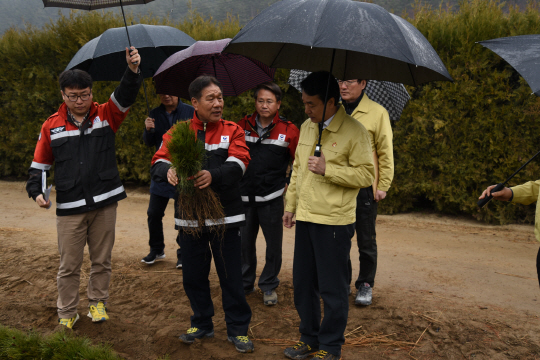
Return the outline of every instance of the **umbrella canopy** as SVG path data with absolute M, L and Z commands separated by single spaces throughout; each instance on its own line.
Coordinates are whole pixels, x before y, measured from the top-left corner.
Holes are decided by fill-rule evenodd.
M 44 6 L 47 7 L 57 7 L 78 9 L 85 10 L 91 10 L 128 5 L 145 4 L 155 0 L 43 0 Z
M 92 78 L 97 81 L 103 80 L 116 81 L 121 79 L 126 67 L 125 58 L 126 36 L 124 28 L 115 28 L 107 30 L 101 35 L 86 43 L 75 55 L 65 69 L 79 69 L 84 70 L 91 74 Z M 138 50 L 144 60 L 141 64 L 141 70 L 144 77 L 152 77 L 163 62 L 171 55 L 194 44 L 195 40 L 180 30 L 169 26 L 145 25 L 139 24 L 128 27 L 132 43 Z
M 248 23 L 233 39 L 224 51 L 248 56 L 261 61 L 271 67 L 317 71 L 330 69 L 332 55 L 335 49 L 335 61 L 331 72 L 339 79 L 364 79 L 388 81 L 414 85 L 436 80 L 453 80 L 439 57 L 427 39 L 413 26 L 403 19 L 374 4 L 348 0 L 284 0 L 273 4 Z
M 501 38 L 479 42 L 479 43 L 497 54 L 509 63 L 527 82 L 535 95 L 540 96 L 540 35 L 527 35 Z
M 407 103 L 411 98 L 403 84 L 383 81 L 369 80 L 364 90 L 370 99 L 382 105 L 388 112 L 391 120 L 396 121 L 400 119 L 402 111 Z M 311 73 L 307 71 L 294 69 L 290 73 L 288 83 L 300 91 L 302 91 L 300 83 Z
M 223 86 L 224 96 L 235 96 L 264 82 L 273 80 L 275 70 L 258 61 L 236 54 L 222 53 L 223 49 L 231 39 L 223 39 L 214 41 L 199 41 L 188 48 L 173 54 L 163 63 L 154 76 L 157 92 L 177 96 L 188 99 L 190 98 L 188 90 L 189 84 L 197 77 L 204 74 L 215 76 Z

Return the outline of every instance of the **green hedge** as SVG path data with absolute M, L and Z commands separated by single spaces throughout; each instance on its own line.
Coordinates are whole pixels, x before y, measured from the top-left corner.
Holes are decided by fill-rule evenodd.
M 515 221 L 533 222 L 534 208 L 494 202 L 481 211 L 476 208 L 477 197 L 486 186 L 503 180 L 539 149 L 540 102 L 523 80 L 503 59 L 474 42 L 501 37 L 540 33 L 540 19 L 538 3 L 532 2 L 527 9 L 510 8 L 507 12 L 493 0 L 461 1 L 458 11 L 417 6 L 410 21 L 427 37 L 446 65 L 455 82 L 439 82 L 408 89 L 412 97 L 400 121 L 393 124 L 395 150 L 395 179 L 386 199 L 380 205 L 380 213 L 395 213 L 426 206 L 445 213 L 471 215 L 478 219 L 503 223 Z M 56 111 L 61 101 L 56 78 L 81 46 L 110 27 L 123 26 L 120 16 L 98 12 L 74 12 L 41 30 L 7 31 L 0 41 L 0 176 L 24 177 L 27 172 L 41 125 L 48 116 Z M 149 183 L 149 167 L 152 151 L 141 142 L 146 108 L 142 91 L 117 137 L 117 157 L 122 179 L 143 184 Z M 193 11 L 183 23 L 172 23 L 167 19 L 144 18 L 141 23 L 172 25 L 198 40 L 211 40 L 234 36 L 240 29 L 238 19 L 231 17 L 221 23 L 206 19 Z M 275 78 L 285 93 L 282 108 L 284 115 L 299 125 L 305 118 L 299 92 L 286 84 L 289 70 L 279 70 Z M 234 121 L 253 110 L 253 101 L 249 92 L 238 97 L 226 99 L 224 117 Z M 513 185 L 538 178 L 539 165 L 535 161 L 513 180 Z M 116 84 L 97 82 L 94 86 L 94 96 L 97 101 L 106 101 Z M 153 107 L 159 105 L 151 79 L 145 81 Z
M 506 13 L 494 1 L 484 0 L 460 1 L 460 11 L 454 12 L 438 9 L 416 8 L 414 19 L 407 19 L 425 35 L 446 65 L 455 82 L 437 82 L 414 88 L 408 88 L 413 98 L 408 105 L 400 121 L 394 124 L 395 180 L 387 198 L 381 204 L 381 212 L 396 213 L 427 204 L 444 213 L 471 215 L 478 219 L 503 223 L 519 220 L 530 222 L 534 220 L 534 207 L 515 206 L 493 201 L 481 211 L 476 206 L 477 198 L 485 187 L 504 180 L 540 149 L 540 99 L 531 94 L 531 89 L 513 68 L 497 55 L 475 42 L 501 37 L 540 33 L 540 19 L 538 3 L 520 11 L 513 7 Z M 511 186 L 539 178 L 540 166 L 536 160 L 511 181 Z

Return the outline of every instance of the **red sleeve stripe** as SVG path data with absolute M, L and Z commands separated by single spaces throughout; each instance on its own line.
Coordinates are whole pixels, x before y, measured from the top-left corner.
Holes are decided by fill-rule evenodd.
M 31 164 L 31 168 L 33 168 L 41 170 L 50 170 L 52 166 L 53 165 L 38 163 L 33 161 Z
M 241 169 L 242 167 L 243 174 L 245 174 L 246 168 L 245 164 L 239 159 L 233 156 L 229 156 L 226 160 L 226 162 L 234 162 L 240 165 Z
M 114 95 L 114 92 L 113 92 L 110 97 L 110 98 L 115 105 L 118 109 L 119 110 L 124 113 L 128 111 L 129 109 L 129 107 L 123 107 L 119 104 Z

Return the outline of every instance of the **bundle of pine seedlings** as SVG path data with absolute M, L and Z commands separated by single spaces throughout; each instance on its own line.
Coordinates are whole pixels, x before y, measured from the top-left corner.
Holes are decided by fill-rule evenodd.
M 171 138 L 167 144 L 171 159 L 172 165 L 176 172 L 179 180 L 177 187 L 178 194 L 178 200 L 177 204 L 180 218 L 187 221 L 190 226 L 183 227 L 183 231 L 195 235 L 200 234 L 205 226 L 207 230 L 216 234 L 223 236 L 225 228 L 224 219 L 225 216 L 223 208 L 216 194 L 209 186 L 203 189 L 195 188 L 194 183 L 196 174 L 201 171 L 206 159 L 205 143 L 197 139 L 195 131 L 190 128 L 190 121 L 182 122 L 176 124 L 171 133 Z

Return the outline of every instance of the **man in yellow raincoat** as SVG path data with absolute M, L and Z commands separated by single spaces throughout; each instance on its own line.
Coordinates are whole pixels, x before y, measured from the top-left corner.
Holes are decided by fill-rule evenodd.
M 316 352 L 315 359 L 339 359 L 348 315 L 348 261 L 356 218 L 356 198 L 360 188 L 372 186 L 375 174 L 371 143 L 368 132 L 362 124 L 347 114 L 339 102 L 339 90 L 336 80 L 329 81 L 329 72 L 317 72 L 309 75 L 302 83 L 302 97 L 308 119 L 302 124 L 290 184 L 286 196 L 286 205 L 283 219 L 285 227 L 290 228 L 296 224 L 293 270 L 294 301 L 301 320 L 299 328 L 301 335 L 300 340 L 295 346 L 285 349 L 284 355 L 292 359 L 306 358 Z M 320 157 L 313 156 L 319 134 L 319 125 L 322 121 L 323 127 L 321 142 L 322 152 Z M 321 324 L 320 297 L 324 303 L 324 317 Z M 325 115 L 323 120 L 324 99 L 328 90 L 328 97 Z

